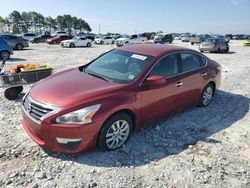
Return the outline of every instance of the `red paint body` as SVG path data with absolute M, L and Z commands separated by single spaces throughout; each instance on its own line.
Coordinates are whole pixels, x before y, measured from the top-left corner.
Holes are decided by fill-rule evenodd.
M 61 35 L 63 36 L 59 36 L 52 38 L 47 39 L 46 42 L 49 44 L 58 44 L 64 40 L 69 40 L 73 38 L 73 36 L 71 36 Z
M 31 89 L 30 93 L 33 100 L 43 104 L 47 104 L 59 107 L 59 111 L 43 120 L 39 124 L 30 119 L 23 110 L 23 119 L 22 124 L 27 132 L 39 145 L 50 148 L 55 151 L 70 153 L 77 153 L 88 150 L 95 147 L 99 131 L 104 122 L 113 114 L 122 110 L 128 110 L 134 114 L 135 118 L 135 129 L 141 128 L 169 115 L 180 111 L 192 106 L 196 106 L 199 102 L 202 90 L 207 84 L 211 82 L 215 85 L 216 89 L 219 87 L 221 74 L 219 64 L 212 60 L 206 57 L 208 65 L 200 69 L 185 73 L 181 73 L 178 75 L 165 79 L 165 81 L 158 77 L 150 77 L 150 81 L 146 80 L 147 74 L 153 65 L 163 56 L 167 54 L 182 52 L 189 52 L 198 54 L 205 58 L 205 56 L 193 50 L 165 45 L 156 45 L 143 44 L 139 45 L 127 45 L 118 49 L 135 53 L 144 54 L 154 56 L 153 60 L 145 69 L 136 80 L 128 84 L 119 84 L 105 81 L 85 74 L 77 68 L 55 74 L 41 81 Z M 65 114 L 95 104 L 101 104 L 101 107 L 94 116 L 92 123 L 85 125 L 78 125 L 58 124 L 54 121 L 58 117 Z M 59 146 L 55 137 L 70 138 L 82 138 L 80 145 L 76 150 L 68 150 Z M 184 84 L 179 87 L 175 85 L 180 81 Z M 200 76 L 204 72 L 208 72 L 207 76 Z

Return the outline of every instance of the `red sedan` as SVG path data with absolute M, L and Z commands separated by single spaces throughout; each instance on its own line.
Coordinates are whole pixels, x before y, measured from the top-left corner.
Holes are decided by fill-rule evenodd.
M 169 115 L 193 106 L 205 107 L 209 104 L 216 90 L 220 86 L 221 72 L 221 68 L 219 64 L 200 53 L 190 49 L 165 45 L 149 44 L 135 44 L 121 47 L 104 54 L 86 65 L 55 74 L 41 81 L 31 89 L 31 91 L 24 96 L 22 103 L 23 126 L 32 139 L 41 146 L 49 148 L 55 151 L 70 153 L 78 153 L 96 147 L 106 150 L 113 150 L 118 148 L 125 144 L 132 132 Z
M 50 38 L 45 41 L 49 44 L 58 44 L 63 41 L 65 40 L 69 40 L 73 38 L 73 36 L 65 35 L 58 35 L 58 36 L 51 38 Z

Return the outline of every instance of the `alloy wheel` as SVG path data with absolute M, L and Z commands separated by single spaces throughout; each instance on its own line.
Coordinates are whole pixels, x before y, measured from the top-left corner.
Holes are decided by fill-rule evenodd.
M 213 88 L 211 87 L 207 87 L 204 92 L 203 94 L 202 101 L 204 106 L 207 106 L 211 100 L 213 95 Z
M 106 144 L 109 149 L 115 149 L 120 147 L 125 143 L 128 138 L 130 131 L 130 127 L 128 122 L 124 120 L 118 120 L 111 125 L 106 134 Z

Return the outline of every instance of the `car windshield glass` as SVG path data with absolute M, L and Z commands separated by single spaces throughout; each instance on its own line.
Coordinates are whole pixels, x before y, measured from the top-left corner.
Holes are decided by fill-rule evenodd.
M 117 83 L 129 83 L 136 79 L 142 72 L 145 68 L 151 61 L 153 58 L 153 56 L 151 56 L 135 53 L 119 50 L 114 50 L 100 57 L 94 61 L 86 68 L 85 69 L 85 73 L 106 80 Z
M 206 38 L 204 42 L 216 42 L 216 39 L 214 38 L 207 38 L 207 40 Z

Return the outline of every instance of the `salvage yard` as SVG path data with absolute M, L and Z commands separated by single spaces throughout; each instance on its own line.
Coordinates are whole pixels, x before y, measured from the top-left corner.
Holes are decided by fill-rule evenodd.
M 4 89 L 0 89 L 0 128 L 0 187 L 101 187 L 182 187 L 250 187 L 250 115 L 249 111 L 250 97 L 250 48 L 243 46 L 243 42 L 239 40 L 231 40 L 229 53 L 206 53 L 204 54 L 220 63 L 222 67 L 222 77 L 220 89 L 217 93 L 208 107 L 191 109 L 176 115 L 133 134 L 128 143 L 119 150 L 108 152 L 96 150 L 78 155 L 68 155 L 41 149 L 27 134 L 21 126 L 21 97 L 31 88 L 26 86 L 20 97 L 14 101 L 8 101 L 4 96 Z M 30 48 L 20 51 L 16 51 L 7 64 L 6 69 L 22 63 L 28 63 L 51 64 L 56 72 L 79 66 L 87 63 L 101 54 L 116 47 L 115 45 L 95 45 L 90 48 L 63 48 L 59 45 L 37 44 L 30 44 Z M 198 50 L 198 46 L 174 40 L 173 45 L 182 46 Z

